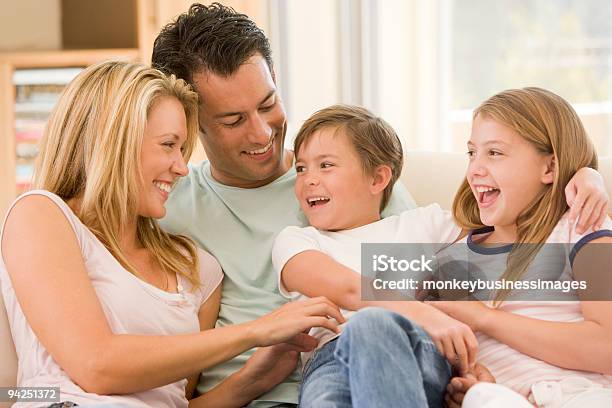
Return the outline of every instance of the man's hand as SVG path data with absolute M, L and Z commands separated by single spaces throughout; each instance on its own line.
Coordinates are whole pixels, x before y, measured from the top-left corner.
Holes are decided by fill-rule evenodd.
M 261 395 L 280 383 L 290 374 L 295 370 L 300 352 L 313 350 L 316 346 L 318 342 L 314 337 L 301 333 L 286 342 L 271 346 L 258 348 L 252 356 L 247 361 L 245 365 L 240 371 L 248 386 L 257 395 Z
M 445 396 L 445 400 L 448 408 L 460 408 L 466 393 L 472 386 L 479 382 L 489 382 L 494 383 L 495 379 L 485 366 L 477 363 L 472 370 L 463 376 L 457 377 L 453 377 L 447 387 L 447 392 Z
M 568 183 L 565 189 L 566 201 L 571 210 L 569 215 L 572 225 L 578 218 L 578 223 L 576 226 L 576 232 L 581 234 L 592 228 L 594 231 L 600 229 L 607 216 L 607 207 L 609 198 L 605 188 L 604 180 L 600 173 L 593 169 L 587 167 L 579 169 Z

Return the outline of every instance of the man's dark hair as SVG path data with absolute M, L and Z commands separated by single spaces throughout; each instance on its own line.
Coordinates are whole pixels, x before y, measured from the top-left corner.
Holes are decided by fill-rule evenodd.
M 249 58 L 258 53 L 262 55 L 271 71 L 273 66 L 269 41 L 261 29 L 245 15 L 237 12 L 233 9 L 218 3 L 214 3 L 209 6 L 195 3 L 190 6 L 188 12 L 182 14 L 173 22 L 166 25 L 155 39 L 152 56 L 152 66 L 168 74 L 173 74 L 193 85 L 193 74 L 202 71 L 208 71 L 221 76 L 228 76 L 236 72 L 240 66 Z

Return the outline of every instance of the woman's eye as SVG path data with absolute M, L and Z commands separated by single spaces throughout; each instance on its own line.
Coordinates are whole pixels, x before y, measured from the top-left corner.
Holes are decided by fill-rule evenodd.
M 494 156 L 498 156 L 502 155 L 502 153 L 498 151 L 491 150 L 490 152 L 489 150 L 489 155 Z
M 473 157 L 475 155 L 475 151 L 471 150 L 470 150 L 467 152 L 465 153 L 469 156 L 467 157 Z
M 174 142 L 167 142 L 163 144 L 165 146 L 169 148 L 174 148 L 175 144 Z
M 321 168 L 329 168 L 333 166 L 333 164 L 328 162 L 323 162 L 325 163 L 321 163 Z

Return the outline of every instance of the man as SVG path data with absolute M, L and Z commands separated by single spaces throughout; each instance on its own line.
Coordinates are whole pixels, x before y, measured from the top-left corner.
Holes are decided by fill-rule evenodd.
M 219 317 L 217 327 L 253 320 L 279 307 L 287 301 L 278 293 L 276 277 L 271 261 L 271 250 L 275 235 L 288 225 L 306 226 L 306 221 L 294 196 L 293 187 L 296 174 L 293 168 L 293 152 L 284 149 L 286 126 L 285 111 L 276 86 L 269 42 L 262 31 L 247 17 L 219 4 L 207 6 L 195 4 L 174 22 L 165 27 L 155 41 L 152 62 L 154 67 L 187 80 L 199 94 L 201 104 L 199 113 L 202 142 L 209 160 L 190 168 L 190 174 L 176 186 L 166 206 L 168 215 L 161 224 L 169 231 L 188 235 L 217 258 L 225 273 Z M 299 375 L 295 373 L 254 402 L 254 406 L 271 406 L 297 403 Z M 249 355 L 245 354 L 203 373 L 198 389 L 202 393 L 207 392 L 244 365 Z M 394 193 L 384 215 L 396 213 L 414 204 L 404 188 Z

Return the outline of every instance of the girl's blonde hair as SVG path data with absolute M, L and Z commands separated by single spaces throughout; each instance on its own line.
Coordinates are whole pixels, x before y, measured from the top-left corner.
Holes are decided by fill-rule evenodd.
M 184 81 L 173 76 L 167 77 L 159 71 L 142 65 L 126 62 L 110 61 L 94 65 L 84 70 L 67 86 L 50 116 L 41 143 L 41 150 L 36 167 L 34 187 L 51 191 L 66 201 L 75 198 L 79 200 L 77 215 L 124 267 L 136 276 L 140 276 L 120 248 L 120 238 L 126 225 L 137 218 L 137 238 L 166 272 L 181 274 L 188 278 L 195 288 L 199 285 L 199 278 L 196 248 L 188 238 L 164 233 L 155 219 L 137 216 L 139 190 L 144 183 L 140 159 L 144 132 L 148 114 L 154 103 L 161 97 L 172 97 L 180 101 L 185 111 L 187 127 L 187 138 L 182 152 L 187 161 L 197 141 L 198 123 L 198 97 Z
M 589 167 L 597 169 L 597 157 L 595 149 L 587 135 L 580 119 L 569 103 L 559 96 L 549 91 L 534 87 L 506 90 L 484 101 L 474 112 L 473 117 L 489 118 L 512 129 L 533 145 L 538 152 L 545 155 L 553 155 L 554 177 L 553 183 L 545 186 L 542 191 L 517 218 L 517 240 L 508 257 L 507 269 L 501 277 L 507 280 L 518 280 L 522 276 L 537 253 L 563 215 L 568 210 L 564 190 L 573 175 L 582 167 Z M 455 196 L 453 204 L 453 215 L 457 223 L 464 228 L 471 229 L 482 227 L 477 202 L 465 178 Z M 496 302 L 507 298 L 508 292 L 497 292 Z

